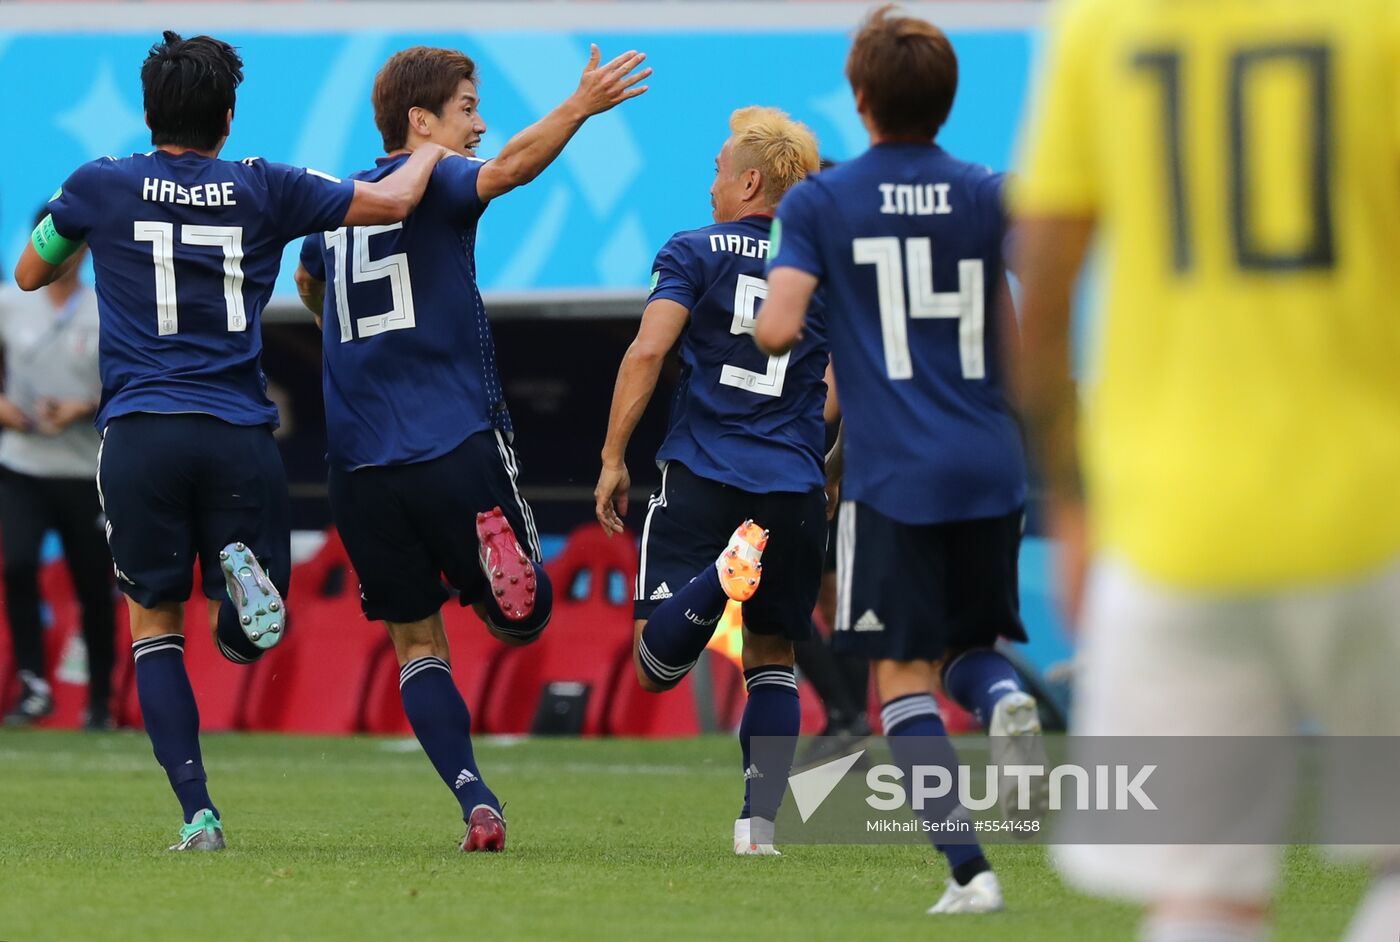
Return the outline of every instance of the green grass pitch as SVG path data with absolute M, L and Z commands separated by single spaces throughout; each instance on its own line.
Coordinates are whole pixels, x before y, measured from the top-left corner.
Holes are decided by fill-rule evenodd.
M 205 737 L 212 792 L 224 815 L 230 849 L 222 854 L 168 854 L 178 826 L 178 809 L 141 734 L 0 733 L 0 939 L 10 941 L 91 939 L 391 940 L 541 938 L 572 939 L 918 939 L 1037 942 L 1133 939 L 1135 910 L 1074 895 L 1060 884 L 1040 847 L 991 847 L 1008 901 L 1008 912 L 992 916 L 928 917 L 923 911 L 937 899 L 946 868 L 925 846 L 793 846 L 783 858 L 734 858 L 728 838 L 740 798 L 737 747 L 724 736 L 684 741 L 550 740 L 479 744 L 478 757 L 487 780 L 507 804 L 509 850 L 503 855 L 461 855 L 456 849 L 462 829 L 455 804 L 412 741 L 230 735 Z M 1276 938 L 1299 941 L 1338 938 L 1365 885 L 1361 869 L 1330 865 L 1312 851 L 1290 852 Z

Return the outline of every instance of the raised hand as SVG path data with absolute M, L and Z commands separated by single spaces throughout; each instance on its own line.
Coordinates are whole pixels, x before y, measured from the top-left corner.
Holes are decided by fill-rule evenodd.
M 589 58 L 574 96 L 577 103 L 588 117 L 602 113 L 629 99 L 640 96 L 648 90 L 648 85 L 638 85 L 654 72 L 650 67 L 634 72 L 646 57 L 644 53 L 629 51 L 600 66 L 600 50 L 596 44 L 591 44 Z

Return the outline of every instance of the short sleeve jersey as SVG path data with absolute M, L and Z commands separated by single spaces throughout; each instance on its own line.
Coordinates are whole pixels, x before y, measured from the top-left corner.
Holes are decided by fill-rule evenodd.
M 772 217 L 749 217 L 677 234 L 657 253 L 650 300 L 667 299 L 684 306 L 690 314 L 680 345 L 682 375 L 672 405 L 668 431 L 657 456 L 659 461 L 677 460 L 699 476 L 753 493 L 806 492 L 823 485 L 825 374 L 829 354 L 821 305 L 816 304 L 803 339 L 786 355 L 768 358 L 755 347 L 751 336 L 767 290 L 764 274 Z
M 1041 219 L 1094 219 L 1102 245 L 1102 308 L 1084 403 L 1084 468 L 1097 544 L 1162 583 L 1200 589 L 1261 589 L 1350 578 L 1400 557 L 1400 502 L 1389 498 L 1400 475 L 1400 264 L 1400 5 L 1391 0 L 1231 0 L 1200 4 L 1118 0 L 1068 0 L 1057 5 L 1013 201 L 1018 215 Z
M 868 504 L 886 516 L 912 525 L 1005 515 L 1024 505 L 1026 494 L 1026 468 L 1020 431 L 1004 394 L 998 322 L 993 315 L 996 294 L 1004 280 L 1003 247 L 1007 224 L 1001 201 L 1002 176 L 962 161 L 931 144 L 883 144 L 795 186 L 780 203 L 769 268 L 792 267 L 815 276 L 827 297 L 826 328 L 844 421 L 845 465 L 844 498 Z
M 57 231 L 66 238 L 85 241 L 91 250 L 101 323 L 100 354 L 102 393 L 96 424 L 101 431 L 111 419 L 130 413 L 205 413 L 237 425 L 277 424 L 277 411 L 265 394 L 266 381 L 261 369 L 261 314 L 271 295 L 285 246 L 299 236 L 340 224 L 353 197 L 353 184 L 310 171 L 253 158 L 235 163 L 189 152 L 174 155 L 158 150 L 121 159 L 103 158 L 78 167 L 47 206 Z
M 492 332 L 476 282 L 475 249 L 477 225 L 487 205 L 476 195 L 480 159 L 451 156 L 437 164 L 421 203 L 403 223 L 386 226 L 340 227 L 306 239 L 300 260 L 310 274 L 327 282 L 323 334 L 328 460 L 345 469 L 423 462 L 446 454 L 474 433 L 494 428 L 508 434 L 512 430 L 496 362 Z M 373 181 L 388 175 L 408 158 L 400 155 L 379 159 L 373 168 L 353 174 L 353 179 Z

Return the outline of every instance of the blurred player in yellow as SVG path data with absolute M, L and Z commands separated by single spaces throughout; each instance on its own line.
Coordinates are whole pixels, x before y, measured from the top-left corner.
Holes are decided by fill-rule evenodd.
M 1075 731 L 1087 735 L 1286 735 L 1310 719 L 1337 735 L 1400 734 L 1400 410 L 1400 5 L 1392 0 L 1067 0 L 1057 9 L 1015 200 L 1020 275 L 1025 287 L 1019 394 L 1048 485 L 1051 524 L 1063 544 L 1062 590 L 1083 625 L 1084 658 Z M 1065 848 L 1060 859 L 1069 878 L 1090 889 L 1138 898 L 1152 905 L 1143 936 L 1153 942 L 1238 942 L 1263 938 L 1280 849 L 1255 846 Z M 1070 296 L 1092 235 L 1103 242 L 1104 301 L 1080 426 L 1070 366 Z M 1379 879 L 1348 938 L 1394 940 L 1400 928 L 1400 876 Z

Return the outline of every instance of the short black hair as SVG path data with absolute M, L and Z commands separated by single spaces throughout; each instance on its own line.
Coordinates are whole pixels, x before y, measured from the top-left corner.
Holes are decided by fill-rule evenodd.
M 174 31 L 163 32 L 163 41 L 152 46 L 141 70 L 144 106 L 154 145 L 172 145 L 201 150 L 213 150 L 225 133 L 227 115 L 235 109 L 237 87 L 243 81 L 242 60 L 233 47 L 224 41 L 203 35 L 185 39 Z

